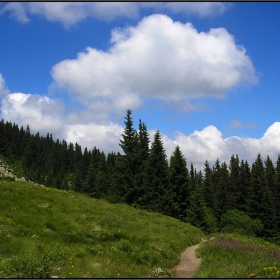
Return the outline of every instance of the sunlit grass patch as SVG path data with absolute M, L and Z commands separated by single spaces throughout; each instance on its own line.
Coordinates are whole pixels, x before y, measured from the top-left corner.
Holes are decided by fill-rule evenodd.
M 273 244 L 256 238 L 232 234 L 226 234 L 222 235 L 219 235 L 213 240 L 202 244 L 198 251 L 199 256 L 203 259 L 202 264 L 195 275 L 197 277 L 224 278 L 272 278 L 279 277 L 278 271 L 279 271 L 278 267 L 280 262 L 280 250 L 279 246 Z
M 175 219 L 158 214 L 144 211 L 122 204 L 111 204 L 102 199 L 98 200 L 70 191 L 64 191 L 26 183 L 1 180 L 0 185 L 0 233 L 0 277 L 27 278 L 41 278 L 55 276 L 69 278 L 128 278 L 151 277 L 169 277 L 171 269 L 178 264 L 181 252 L 188 246 L 198 243 L 204 235 L 200 230 Z

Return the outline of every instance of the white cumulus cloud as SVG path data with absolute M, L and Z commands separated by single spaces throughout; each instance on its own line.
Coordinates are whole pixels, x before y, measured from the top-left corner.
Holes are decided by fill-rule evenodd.
M 57 87 L 66 89 L 67 91 L 80 97 L 86 104 L 98 102 L 117 104 L 120 109 L 129 108 L 134 109 L 141 105 L 145 98 L 155 98 L 163 100 L 185 100 L 191 97 L 207 96 L 212 97 L 223 97 L 227 91 L 244 83 L 255 83 L 257 80 L 252 62 L 244 47 L 235 44 L 234 37 L 223 28 L 212 29 L 208 32 L 199 32 L 189 23 L 175 22 L 166 15 L 155 14 L 142 19 L 135 28 L 131 26 L 123 29 L 114 29 L 111 34 L 111 48 L 106 52 L 89 47 L 83 52 L 79 53 L 76 59 L 62 61 L 53 66 L 51 73 Z
M 2 100 L 1 112 L 1 116 L 4 120 L 14 122 L 20 126 L 26 127 L 27 124 L 29 124 L 32 132 L 35 133 L 39 131 L 44 134 L 48 132 L 56 134 L 59 136 L 62 128 L 63 130 L 63 122 L 61 116 L 63 109 L 62 105 L 49 98 L 45 96 L 26 94 L 20 92 L 16 93 L 12 93 L 5 96 Z
M 87 147 L 91 149 L 95 146 L 106 154 L 113 151 L 116 152 L 121 152 L 121 148 L 118 145 L 124 128 L 120 125 L 111 122 L 107 123 L 100 123 L 98 124 L 94 123 L 80 124 L 68 125 L 67 127 L 66 140 L 73 143 L 78 142 L 83 148 Z
M 193 162 L 195 167 L 198 169 L 203 169 L 203 165 L 207 159 L 213 165 L 218 157 L 221 162 L 225 161 L 228 165 L 231 155 L 238 155 L 240 159 L 248 160 L 249 164 L 253 164 L 259 152 L 265 160 L 268 154 L 275 163 L 280 152 L 280 122 L 276 122 L 270 126 L 261 138 L 242 137 L 232 136 L 224 139 L 222 133 L 214 126 L 210 125 L 199 131 L 195 131 L 189 135 L 186 135 L 178 131 L 173 139 L 165 135 L 162 135 L 163 142 L 166 149 L 166 152 L 169 158 L 177 145 L 180 146 L 190 166 L 190 162 Z
M 72 114 L 66 115 L 63 114 L 63 107 L 60 101 L 54 100 L 45 96 L 26 94 L 19 92 L 6 95 L 1 101 L 0 115 L 5 121 L 9 121 L 25 128 L 29 125 L 32 133 L 37 133 L 38 130 L 42 136 L 50 132 L 53 136 L 53 139 L 64 139 L 69 142 L 80 144 L 83 148 L 87 147 L 90 149 L 95 146 L 106 153 L 113 151 L 117 152 L 120 151 L 119 142 L 121 135 L 123 131 L 123 127 L 108 121 L 99 121 L 95 123 L 88 120 L 82 112 L 81 116 L 77 115 L 73 116 Z

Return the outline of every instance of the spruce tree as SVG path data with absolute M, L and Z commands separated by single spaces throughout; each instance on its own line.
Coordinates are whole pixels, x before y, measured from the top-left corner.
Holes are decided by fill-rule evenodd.
M 250 208 L 250 216 L 255 219 L 258 218 L 260 219 L 264 227 L 261 235 L 267 238 L 275 236 L 276 225 L 274 222 L 276 217 L 275 216 L 275 211 L 272 199 L 271 192 L 267 185 L 265 174 L 265 170 L 264 168 L 262 159 L 260 154 L 258 154 L 256 161 L 253 163 L 252 168 L 250 200 L 251 203 Z
M 220 221 L 220 219 L 223 213 L 225 213 L 228 209 L 228 202 L 227 197 L 228 193 L 229 175 L 227 165 L 224 161 L 220 166 L 220 163 L 218 159 L 217 159 L 214 166 L 213 171 L 213 185 L 216 187 L 214 188 L 215 192 L 216 202 L 217 204 L 215 216 L 216 216 L 218 221 Z
M 122 203 L 126 202 L 127 195 L 129 187 L 125 178 L 124 175 L 126 168 L 124 164 L 124 160 L 123 158 L 124 156 L 119 153 L 117 153 L 113 161 L 114 161 L 114 166 L 112 166 L 112 161 L 109 166 L 109 171 L 108 177 L 109 175 L 109 181 L 107 194 L 107 198 L 110 202 L 117 203 Z
M 108 191 L 108 171 L 106 157 L 103 151 L 102 153 L 101 151 L 99 165 L 97 174 L 96 175 L 95 185 L 96 187 L 96 191 L 99 197 L 103 198 L 107 196 L 106 195 Z
M 150 152 L 149 163 L 147 178 L 147 196 L 146 200 L 149 204 L 149 209 L 155 212 L 159 212 L 166 215 L 170 215 L 170 209 L 172 204 L 171 193 L 169 187 L 169 177 L 167 157 L 165 151 L 159 130 L 157 130 L 154 137 L 154 141 L 152 143 Z
M 241 190 L 239 201 L 239 206 L 238 210 L 245 212 L 248 216 L 249 212 L 250 198 L 250 188 L 251 176 L 251 172 L 250 167 L 247 161 L 241 160 L 239 176 L 238 182 L 240 186 Z
M 85 192 L 89 194 L 91 196 L 95 198 L 100 198 L 100 195 L 96 189 L 96 183 L 95 185 L 96 175 L 96 170 L 93 165 L 92 163 L 91 163 L 87 171 L 86 177 L 85 180 Z
M 240 209 L 240 201 L 239 201 L 241 193 L 239 181 L 239 159 L 237 154 L 234 158 L 234 155 L 232 155 L 230 160 L 229 169 L 229 186 L 227 195 L 228 199 L 228 209 Z
M 280 154 L 278 154 L 278 158 L 276 164 L 276 175 L 275 188 L 273 194 L 275 206 L 276 212 L 277 222 L 277 229 L 279 233 L 280 231 Z
M 189 202 L 188 208 L 187 208 L 185 221 L 201 229 L 207 233 L 212 233 L 217 231 L 217 226 L 216 219 L 214 215 L 212 210 L 207 206 L 204 198 L 203 189 L 203 180 L 201 171 L 199 171 L 197 175 L 195 170 L 193 173 L 193 167 L 191 164 L 191 180 L 192 188 L 190 193 Z
M 217 217 L 218 209 L 218 205 L 216 193 L 216 189 L 214 184 L 213 183 L 213 170 L 211 170 L 210 166 L 207 160 L 206 161 L 204 165 L 204 172 L 205 172 L 203 184 L 204 197 L 206 204 L 208 208 L 212 209 L 213 213 L 214 213 L 215 217 Z
M 132 110 L 128 109 L 125 119 L 125 129 L 122 135 L 122 139 L 121 139 L 119 144 L 122 149 L 124 153 L 123 159 L 124 167 L 124 171 L 123 176 L 126 182 L 127 187 L 126 200 L 127 204 L 132 204 L 136 199 L 136 189 L 135 180 L 137 161 L 137 155 L 138 139 L 138 135 L 133 126 L 133 121 L 131 115 L 131 111 Z
M 190 193 L 189 178 L 189 173 L 187 167 L 187 163 L 178 145 L 177 145 L 174 152 L 170 158 L 170 188 L 172 195 L 172 201 L 171 216 L 181 220 L 185 218 L 188 205 L 188 201 Z
M 137 150 L 137 160 L 135 179 L 136 193 L 135 204 L 141 207 L 142 208 L 146 208 L 147 201 L 145 201 L 146 193 L 148 191 L 147 186 L 147 174 L 149 155 L 149 145 L 150 141 L 149 136 L 145 123 L 142 123 L 141 118 L 139 121 L 139 134 L 138 132 L 139 140 Z

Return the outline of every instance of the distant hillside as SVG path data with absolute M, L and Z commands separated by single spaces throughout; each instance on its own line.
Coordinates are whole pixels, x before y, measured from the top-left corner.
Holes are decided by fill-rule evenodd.
M 199 229 L 170 217 L 137 209 L 123 204 L 111 204 L 102 199 L 98 200 L 76 192 L 56 189 L 18 181 L 14 181 L 8 178 L 1 178 L 0 183 L 0 278 L 12 277 L 42 278 L 54 276 L 70 278 L 99 277 L 113 278 L 120 277 L 128 278 L 143 277 L 169 277 L 172 269 L 179 263 L 180 253 L 187 247 L 193 244 L 199 243 L 204 235 Z

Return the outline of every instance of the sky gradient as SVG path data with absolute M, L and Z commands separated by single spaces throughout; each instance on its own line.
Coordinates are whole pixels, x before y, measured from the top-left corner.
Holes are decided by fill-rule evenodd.
M 124 2 L 118 3 L 76 3 L 11 2 L 0 4 L 0 117 L 24 127 L 29 124 L 32 132 L 41 134 L 52 133 L 54 138 L 64 139 L 91 149 L 95 146 L 106 153 L 113 151 L 120 152 L 119 141 L 124 128 L 124 118 L 127 108 L 131 109 L 136 130 L 140 119 L 145 123 L 152 139 L 156 129 L 160 130 L 168 158 L 173 153 L 176 144 L 180 146 L 189 164 L 193 162 L 196 168 L 201 168 L 207 159 L 212 165 L 216 159 L 228 162 L 232 154 L 238 154 L 239 158 L 253 162 L 260 152 L 264 160 L 268 154 L 275 163 L 280 149 L 279 95 L 280 81 L 280 38 L 279 34 L 280 20 L 280 3 L 275 2 L 195 3 Z

